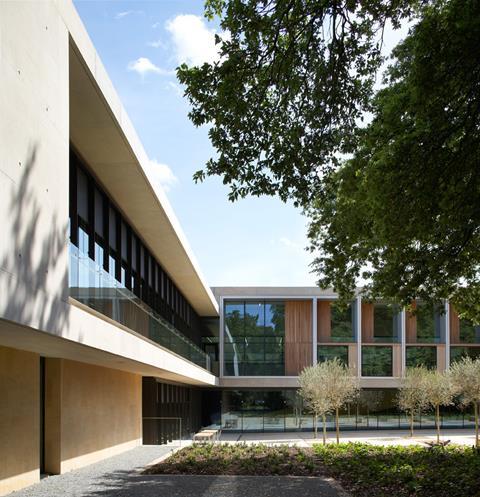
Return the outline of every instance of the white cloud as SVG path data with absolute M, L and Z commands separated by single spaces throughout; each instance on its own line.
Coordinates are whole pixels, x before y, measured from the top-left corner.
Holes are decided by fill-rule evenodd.
M 134 14 L 143 14 L 143 11 L 139 10 L 130 10 L 126 11 L 119 12 L 115 15 L 115 19 L 121 19 L 127 16 Z
M 178 183 L 178 178 L 174 174 L 170 167 L 165 164 L 157 162 L 158 161 L 154 159 L 149 161 L 146 168 L 147 175 L 152 184 L 156 186 L 160 186 L 167 193 L 174 185 Z
M 159 40 L 148 42 L 147 45 L 154 48 L 161 48 L 165 50 L 168 48 L 166 44 L 161 40 L 159 38 Z
M 133 61 L 128 64 L 128 70 L 138 72 L 142 77 L 149 73 L 154 73 L 164 75 L 170 75 L 173 73 L 170 71 L 168 71 L 157 66 L 153 63 L 148 58 L 144 57 L 139 57 L 137 60 Z
M 208 28 L 203 18 L 199 16 L 189 14 L 187 15 L 178 15 L 166 23 L 166 29 L 170 34 L 172 38 L 173 47 L 177 63 L 186 63 L 190 65 L 200 65 L 207 61 L 211 63 L 219 59 L 219 46 L 215 44 L 215 38 L 216 30 Z
M 183 97 L 183 92 L 181 87 L 177 84 L 171 81 L 168 81 L 167 85 L 167 89 L 168 89 L 174 92 L 177 96 L 182 97 Z

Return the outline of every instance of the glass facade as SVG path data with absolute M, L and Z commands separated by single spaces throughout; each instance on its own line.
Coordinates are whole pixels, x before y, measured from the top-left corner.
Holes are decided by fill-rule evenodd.
M 380 303 L 374 303 L 374 321 L 373 338 L 375 342 L 384 343 L 394 343 L 400 341 L 401 319 L 400 309 L 396 305 Z
M 333 301 L 330 306 L 331 310 L 331 342 L 354 342 L 356 334 L 355 330 L 356 328 L 356 308 L 355 303 L 350 303 L 346 308 L 339 305 Z
M 430 369 L 436 369 L 437 365 L 437 347 L 420 346 L 406 346 L 406 367 L 414 367 L 422 365 Z
M 223 390 L 221 406 L 221 426 L 224 431 L 237 432 L 256 432 L 313 431 L 313 416 L 305 410 L 301 399 L 295 390 L 291 389 L 266 390 L 257 389 L 255 390 Z M 396 403 L 397 389 L 363 389 L 357 401 L 348 405 L 340 414 L 340 425 L 342 430 L 387 429 L 408 429 L 409 421 L 403 412 L 398 410 Z M 470 409 L 461 412 L 454 408 L 441 408 L 441 421 L 443 427 L 472 427 L 474 420 Z M 431 412 L 415 417 L 415 428 L 433 428 L 433 417 Z M 333 416 L 327 416 L 327 430 L 335 430 Z M 322 430 L 322 420 L 318 419 L 318 429 Z
M 71 297 L 132 330 L 148 338 L 183 357 L 206 369 L 211 370 L 211 360 L 209 356 L 161 316 L 109 274 L 103 268 L 72 244 L 70 244 L 69 279 L 70 293 Z M 86 239 L 85 233 L 79 233 L 79 239 Z
M 452 364 L 457 361 L 459 361 L 464 357 L 470 357 L 473 359 L 480 358 L 480 347 L 469 347 L 455 346 L 451 346 L 450 351 L 450 363 Z
M 362 376 L 367 377 L 367 376 L 374 377 L 390 377 L 393 373 L 393 349 L 389 346 L 362 346 Z
M 480 325 L 475 325 L 470 320 L 460 319 L 459 330 L 459 337 L 461 343 L 480 343 Z
M 416 307 L 416 343 L 438 343 L 443 342 L 444 328 L 444 315 L 441 314 L 440 310 L 440 306 L 433 307 L 433 306 L 417 302 Z
M 224 305 L 224 376 L 281 376 L 285 375 L 284 352 L 285 326 L 285 304 L 281 302 L 267 301 L 226 301 Z
M 134 230 L 90 173 L 72 148 L 70 155 L 69 221 L 70 253 L 69 282 L 71 297 L 138 333 L 151 339 L 203 367 L 209 367 L 209 358 L 201 349 L 201 323 L 198 315 Z
M 348 345 L 318 345 L 317 350 L 317 359 L 318 363 L 324 362 L 332 359 L 337 358 L 345 365 L 348 366 Z

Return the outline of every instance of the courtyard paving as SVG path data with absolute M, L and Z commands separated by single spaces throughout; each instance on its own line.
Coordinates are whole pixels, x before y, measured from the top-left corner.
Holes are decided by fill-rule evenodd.
M 141 475 L 142 468 L 153 462 L 165 457 L 179 447 L 178 442 L 169 445 L 157 446 L 142 446 L 86 467 L 63 474 L 43 478 L 40 483 L 17 492 L 11 493 L 8 497 L 299 497 L 343 497 L 347 495 L 332 480 L 313 477 L 296 477 L 274 476 L 269 477 L 243 476 L 219 476 Z M 379 445 L 399 445 L 422 444 L 436 439 L 435 430 L 417 430 L 412 440 L 407 431 L 394 430 L 390 431 L 341 432 L 341 441 L 364 442 Z M 315 443 L 321 442 L 321 438 L 315 440 L 312 433 L 252 433 L 240 434 L 224 433 L 221 437 L 221 443 L 263 443 L 275 445 L 286 444 L 308 447 Z M 474 445 L 474 430 L 457 429 L 442 430 L 442 439 L 458 444 L 467 445 Z M 328 438 L 329 443 L 335 442 L 335 434 L 329 431 Z M 191 442 L 182 442 L 184 447 Z

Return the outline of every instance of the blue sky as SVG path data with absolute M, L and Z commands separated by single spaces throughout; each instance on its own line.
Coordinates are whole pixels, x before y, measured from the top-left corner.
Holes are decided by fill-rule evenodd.
M 184 99 L 174 73 L 175 66 L 184 61 L 193 64 L 212 59 L 215 55 L 213 35 L 218 26 L 206 22 L 203 17 L 203 0 L 115 1 L 76 1 L 74 3 L 151 160 L 150 171 L 156 181 L 162 183 L 184 230 L 209 284 L 213 286 L 258 285 L 302 286 L 315 284 L 315 278 L 309 271 L 310 255 L 303 249 L 307 245 L 306 232 L 306 220 L 297 209 L 274 198 L 249 198 L 232 203 L 227 200 L 228 191 L 219 178 L 210 178 L 200 184 L 194 184 L 192 174 L 202 167 L 214 152 L 209 142 L 206 128 L 196 129 L 188 119 L 188 104 Z M 388 49 L 399 39 L 400 35 L 387 30 L 386 40 Z

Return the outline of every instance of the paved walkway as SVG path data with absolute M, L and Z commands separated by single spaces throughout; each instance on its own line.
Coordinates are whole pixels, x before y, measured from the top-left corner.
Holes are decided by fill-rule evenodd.
M 360 431 L 344 431 L 340 433 L 340 442 L 357 442 L 368 443 L 376 445 L 400 445 L 404 446 L 413 444 L 426 446 L 426 442 L 436 441 L 436 430 L 427 429 L 418 430 L 414 431 L 414 436 L 412 439 L 408 430 L 382 430 Z M 247 433 L 239 434 L 224 432 L 221 436 L 220 441 L 230 443 L 240 442 L 249 444 L 258 443 L 264 443 L 274 445 L 284 444 L 295 445 L 302 447 L 308 447 L 315 443 L 322 443 L 322 434 L 319 430 L 317 439 L 314 439 L 312 432 L 261 433 Z M 467 429 L 446 429 L 441 431 L 441 440 L 449 440 L 455 444 L 471 446 L 475 444 L 475 435 L 473 430 Z M 336 442 L 335 432 L 327 432 L 327 440 L 330 444 Z
M 140 470 L 148 464 L 170 452 L 173 447 L 161 446 L 143 446 L 83 468 L 63 474 L 44 478 L 41 482 L 20 491 L 9 494 L 9 497 L 299 497 L 344 497 L 345 493 L 337 489 L 333 482 L 327 479 L 308 477 L 289 477 L 273 476 L 269 477 L 227 476 L 141 475 Z

